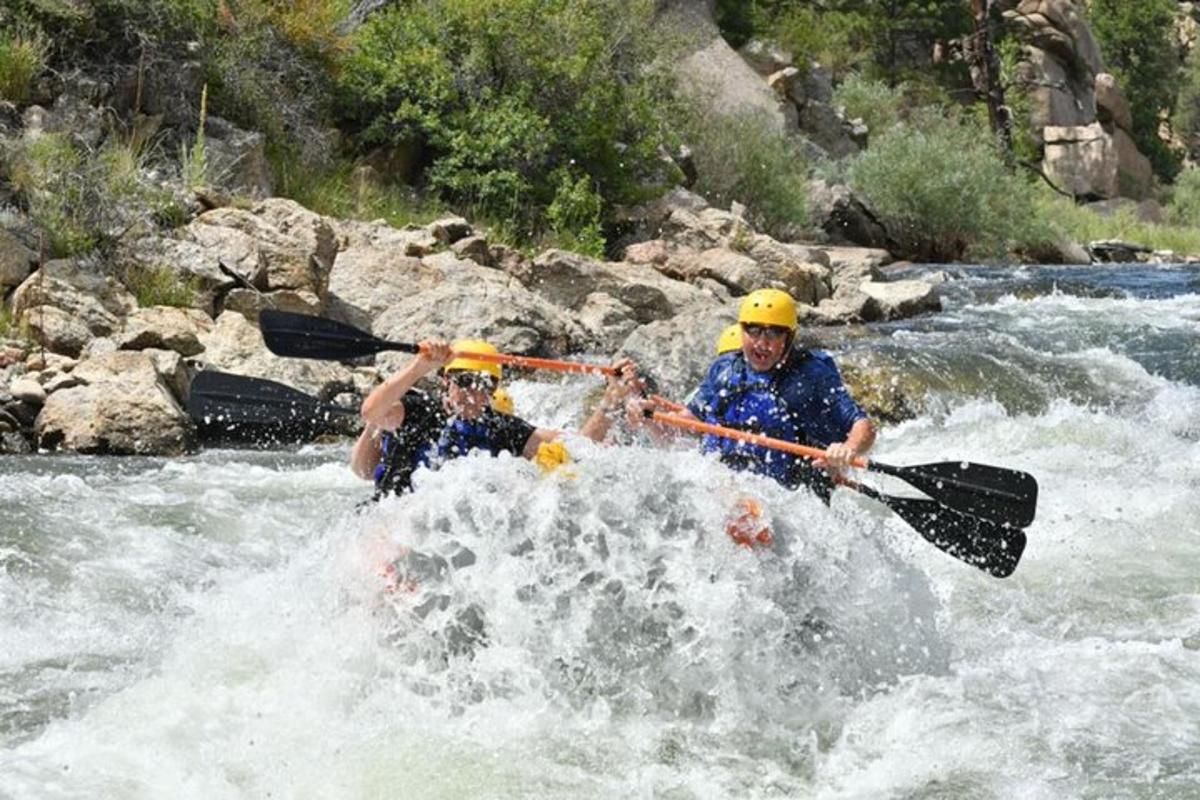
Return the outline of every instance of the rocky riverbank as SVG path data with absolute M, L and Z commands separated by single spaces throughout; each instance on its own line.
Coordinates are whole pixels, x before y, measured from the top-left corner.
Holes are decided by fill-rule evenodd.
M 887 281 L 879 268 L 892 260 L 885 250 L 786 244 L 754 231 L 738 214 L 710 207 L 698 196 L 680 189 L 637 211 L 640 229 L 655 236 L 628 246 L 623 261 L 605 262 L 551 249 L 532 257 L 494 242 L 461 217 L 403 228 L 322 217 L 289 200 L 270 199 L 245 207 L 212 208 L 172 235 L 146 236 L 118 250 L 101 271 L 87 260 L 52 260 L 29 274 L 15 290 L 11 305 L 26 337 L 4 341 L 0 364 L 0 425 L 5 451 L 54 450 L 116 454 L 179 454 L 198 446 L 195 425 L 185 411 L 190 381 L 198 369 L 215 369 L 274 380 L 351 405 L 397 364 L 394 355 L 360 366 L 279 358 L 266 351 L 255 323 L 261 309 L 272 308 L 329 316 L 393 340 L 480 335 L 507 352 L 549 355 L 629 353 L 642 362 L 667 392 L 679 397 L 699 379 L 718 331 L 734 318 L 739 296 L 762 286 L 784 287 L 803 303 L 806 323 L 817 325 L 899 318 L 939 308 L 936 285 L 918 280 Z M 177 281 L 195 288 L 190 307 L 140 306 L 121 276 L 168 268 Z

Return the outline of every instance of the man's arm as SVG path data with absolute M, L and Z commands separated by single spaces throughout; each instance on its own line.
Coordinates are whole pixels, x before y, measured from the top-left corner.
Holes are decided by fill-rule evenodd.
M 354 444 L 351 454 L 349 464 L 351 470 L 358 477 L 364 479 L 373 479 L 375 469 L 382 460 L 382 430 L 368 423 Z
M 420 353 L 399 371 L 392 375 L 372 391 L 364 400 L 360 412 L 365 422 L 378 428 L 393 429 L 403 422 L 404 411 L 402 398 L 421 378 L 449 361 L 452 355 L 451 346 L 445 342 L 431 340 L 420 342 Z

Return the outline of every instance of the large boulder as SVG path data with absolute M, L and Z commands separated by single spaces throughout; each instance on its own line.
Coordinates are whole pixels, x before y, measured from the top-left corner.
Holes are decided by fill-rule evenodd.
M 592 340 L 572 315 L 526 288 L 513 278 L 497 271 L 475 267 L 481 272 L 481 279 L 460 282 L 446 282 L 422 292 L 410 294 L 374 319 L 372 327 L 374 334 L 396 341 L 415 341 L 435 337 L 447 339 L 470 338 L 485 338 L 504 352 L 558 356 L 589 347 Z M 386 369 L 392 369 L 406 357 L 380 357 L 379 364 Z
M 109 276 L 101 274 L 94 264 L 73 260 L 54 260 L 47 263 L 27 278 L 15 291 L 12 300 L 13 314 L 39 344 L 53 352 L 76 357 L 93 337 L 108 335 L 120 329 L 122 318 L 137 308 L 136 300 L 121 284 Z
M 620 352 L 633 358 L 648 374 L 657 379 L 660 393 L 669 398 L 684 398 L 699 385 L 715 356 L 715 345 L 721 330 L 736 321 L 737 303 L 730 303 L 716 310 L 692 310 L 671 318 L 642 325 L 632 332 L 620 347 Z
M 1077 196 L 1102 199 L 1120 196 L 1141 199 L 1147 195 L 1152 185 L 1152 168 L 1147 158 L 1139 152 L 1127 133 L 1122 128 L 1106 129 L 1099 121 L 1085 126 L 1061 127 L 1049 126 L 1044 129 L 1045 146 L 1044 167 L 1051 180 Z
M 339 253 L 330 277 L 328 303 L 331 316 L 359 327 L 370 327 L 373 320 L 385 311 L 408 297 L 438 285 L 446 279 L 444 273 L 436 267 L 426 264 L 419 258 L 404 255 L 405 251 L 402 247 L 392 247 L 365 243 L 354 245 Z
M 214 257 L 226 260 L 256 287 L 262 290 L 290 289 L 307 291 L 323 297 L 338 248 L 333 229 L 324 218 L 287 199 L 271 198 L 249 209 L 219 208 L 203 213 L 188 226 L 187 237 L 209 248 Z
M 0 229 L 0 295 L 4 294 L 9 288 L 20 285 L 34 269 L 37 258 L 36 254 L 25 246 L 18 238 L 8 231 Z
M 194 427 L 159 372 L 152 356 L 142 352 L 118 351 L 81 362 L 71 373 L 77 385 L 50 394 L 36 420 L 34 427 L 40 447 L 86 453 L 136 455 L 179 455 L 190 448 L 194 435 Z
M 193 356 L 203 352 L 204 347 L 200 342 L 200 336 L 211 331 L 213 327 L 213 320 L 202 311 L 164 306 L 154 306 L 136 310 L 125 319 L 122 330 L 113 336 L 118 349 L 130 350 L 162 349 L 176 352 L 183 356 Z
M 671 317 L 690 307 L 715 308 L 719 303 L 708 291 L 668 278 L 651 266 L 619 262 L 599 262 L 579 254 L 558 250 L 547 250 L 533 260 L 513 267 L 513 273 L 527 288 L 556 305 L 574 311 L 580 310 L 589 296 L 595 293 L 602 293 L 618 300 L 627 307 L 639 322 L 647 322 Z

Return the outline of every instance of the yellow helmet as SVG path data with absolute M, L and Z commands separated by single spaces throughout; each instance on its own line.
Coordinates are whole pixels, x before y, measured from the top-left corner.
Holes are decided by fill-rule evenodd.
M 444 372 L 463 371 L 481 372 L 490 375 L 499 381 L 502 376 L 502 370 L 499 364 L 484 361 L 470 358 L 466 353 L 498 354 L 498 349 L 493 345 L 483 340 L 466 339 L 455 341 L 452 345 L 452 349 L 457 353 L 464 353 L 453 359 L 445 365 Z
M 740 306 L 738 318 L 739 324 L 759 324 L 786 328 L 794 332 L 798 325 L 798 319 L 795 301 L 788 293 L 777 289 L 758 289 L 745 296 Z
M 492 395 L 492 408 L 499 413 L 506 415 L 513 415 L 516 407 L 510 394 L 504 388 L 497 388 Z
M 719 355 L 741 349 L 741 325 L 736 323 L 725 328 L 720 334 L 716 344 L 716 354 Z

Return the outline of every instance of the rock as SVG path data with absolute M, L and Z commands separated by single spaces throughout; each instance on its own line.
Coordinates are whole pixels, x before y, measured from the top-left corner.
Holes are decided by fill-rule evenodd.
M 152 348 L 172 350 L 184 356 L 194 356 L 204 351 L 199 339 L 200 335 L 212 330 L 213 322 L 204 312 L 194 309 L 187 309 L 163 306 L 156 306 L 137 310 L 126 318 L 123 329 L 113 337 L 119 350 L 143 350 Z
M 527 288 L 555 304 L 567 309 L 578 310 L 592 292 L 603 292 L 630 307 L 639 323 L 668 318 L 691 306 L 711 308 L 715 305 L 709 293 L 668 278 L 649 266 L 615 262 L 598 262 L 578 254 L 557 250 L 547 250 L 515 275 Z
M 490 249 L 485 236 L 471 235 L 457 241 L 451 246 L 451 250 L 458 258 L 471 260 L 483 266 L 492 266 Z
M 697 309 L 685 312 L 672 318 L 653 322 L 639 327 L 630 334 L 621 346 L 620 352 L 630 356 L 649 374 L 657 379 L 660 391 L 665 397 L 684 398 L 699 385 L 715 356 L 715 343 L 721 331 L 736 320 L 736 302 L 714 311 Z
M 27 278 L 16 290 L 12 298 L 13 313 L 20 323 L 26 326 L 36 342 L 54 352 L 72 356 L 77 355 L 92 337 L 108 335 L 120 328 L 121 318 L 136 308 L 136 301 L 124 287 L 110 277 L 101 274 L 94 265 L 72 260 L 55 260 L 47 263 Z
M 7 230 L 0 229 L 0 295 L 4 294 L 8 288 L 20 285 L 30 274 L 34 269 L 37 259 L 37 255 L 26 247 L 19 239 Z
M 795 107 L 789 103 L 784 103 L 753 69 L 729 46 L 713 25 L 702 32 L 696 39 L 705 43 L 677 62 L 675 70 L 679 86 L 685 95 L 712 114 L 757 117 L 766 126 L 782 133 L 795 131 L 797 116 Z
M 830 184 L 820 179 L 809 182 L 809 198 L 812 204 L 814 220 L 835 245 L 858 245 L 876 249 L 885 248 L 888 244 L 887 231 L 871 212 L 853 194 L 847 186 L 839 184 Z
M 469 222 L 461 217 L 453 216 L 436 220 L 428 225 L 427 229 L 440 244 L 450 245 L 473 234 L 473 229 Z
M 748 42 L 737 50 L 738 54 L 760 75 L 765 77 L 791 66 L 793 59 L 792 54 L 772 42 L 755 39 Z
M 121 245 L 112 258 L 116 271 L 133 282 L 138 276 L 169 268 L 179 281 L 196 288 L 193 306 L 210 315 L 214 313 L 217 299 L 239 283 L 265 282 L 265 275 L 252 240 L 242 234 L 224 238 L 213 228 L 183 229 L 180 235 L 190 238 L 147 236 Z M 199 232 L 198 240 L 190 237 Z
M 151 357 L 137 351 L 120 351 L 82 362 L 75 369 L 74 376 L 85 384 L 56 392 L 48 397 L 34 425 L 40 448 L 100 454 L 180 455 L 191 446 L 194 434 L 192 423 L 161 378 Z
M 417 341 L 434 336 L 449 339 L 484 338 L 505 352 L 559 356 L 587 346 L 590 342 L 587 333 L 572 316 L 503 273 L 479 267 L 471 262 L 465 262 L 478 274 L 463 282 L 450 281 L 419 293 L 409 294 L 374 320 L 373 330 L 375 334 L 394 341 Z M 379 358 L 378 362 L 386 372 L 407 360 L 409 356 L 388 356 Z
M 321 299 L 314 293 L 302 290 L 281 290 L 269 292 L 261 292 L 250 289 L 233 289 L 225 296 L 222 306 L 222 311 L 233 311 L 241 314 L 251 321 L 257 323 L 261 311 L 269 309 L 318 316 L 322 315 L 325 309 Z
M 229 254 L 241 273 L 257 288 L 264 290 L 288 289 L 308 291 L 320 296 L 326 291 L 330 271 L 339 249 L 332 228 L 324 218 L 287 199 L 271 198 L 248 210 L 223 208 L 205 212 L 189 225 L 187 231 L 190 237 L 214 250 L 213 256 Z
M 16 400 L 38 406 L 42 405 L 45 401 L 47 396 L 43 387 L 33 378 L 21 378 L 13 381 L 9 386 L 9 394 Z
M 243 130 L 220 117 L 208 115 L 205 126 L 205 142 L 208 171 L 206 175 L 208 181 L 256 199 L 270 197 L 273 193 L 273 183 L 265 149 L 265 137 L 261 133 Z
M 1102 123 L 1112 123 L 1128 132 L 1132 132 L 1133 124 L 1131 110 L 1116 81 L 1115 77 L 1108 73 L 1100 73 L 1095 76 L 1095 88 L 1097 120 Z
M 642 264 L 661 265 L 666 264 L 670 256 L 670 252 L 667 242 L 661 239 L 657 239 L 633 244 L 627 247 L 624 254 L 624 260 L 629 263 L 636 264 Z
M 1098 123 L 1084 126 L 1065 127 L 1047 126 L 1043 132 L 1045 143 L 1044 167 L 1048 177 L 1058 185 L 1080 197 L 1109 198 L 1123 196 L 1139 199 L 1145 197 L 1152 184 L 1152 170 L 1148 160 L 1141 154 L 1126 133 L 1119 127 L 1111 134 Z
M 1141 244 L 1117 240 L 1098 240 L 1091 242 L 1086 246 L 1092 260 L 1101 263 L 1137 263 L 1146 261 L 1148 256 L 1152 253 L 1152 248 Z
M 841 112 L 826 102 L 809 101 L 799 113 L 798 124 L 800 129 L 806 137 L 835 159 L 842 159 L 859 152 L 861 133 L 856 133 L 854 126 L 847 120 Z
M 630 307 L 613 297 L 602 292 L 594 292 L 587 296 L 578 313 L 579 323 L 590 333 L 600 352 L 614 352 L 638 324 L 634 312 Z
M 889 282 L 864 281 L 858 288 L 876 303 L 880 310 L 879 319 L 892 320 L 911 317 L 921 313 L 941 310 L 941 303 L 935 287 L 923 281 L 915 280 L 901 280 Z
M 393 248 L 365 244 L 352 246 L 339 253 L 330 277 L 329 290 L 329 309 L 331 316 L 359 327 L 369 328 L 376 317 L 408 297 L 441 284 L 446 279 L 442 270 L 417 258 L 401 255 Z
M 32 447 L 24 436 L 17 432 L 5 432 L 0 434 L 0 453 L 11 455 L 27 455 L 32 453 Z

